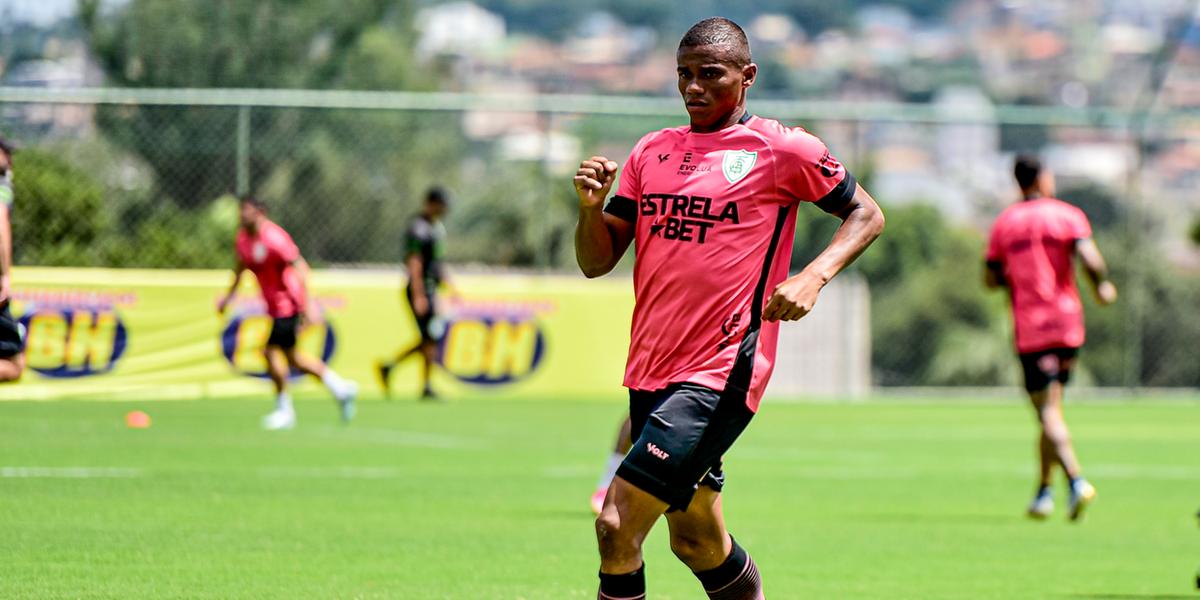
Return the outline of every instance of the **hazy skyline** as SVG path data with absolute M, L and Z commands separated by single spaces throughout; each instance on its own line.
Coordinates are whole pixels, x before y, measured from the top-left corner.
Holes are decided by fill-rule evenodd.
M 31 22 L 41 25 L 45 25 L 63 17 L 71 15 L 75 8 L 76 0 L 0 0 L 0 14 L 9 13 L 14 20 L 20 21 Z

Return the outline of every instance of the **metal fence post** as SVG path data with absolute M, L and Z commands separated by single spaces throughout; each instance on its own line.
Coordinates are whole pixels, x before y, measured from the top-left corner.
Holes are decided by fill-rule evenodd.
M 238 106 L 236 145 L 236 194 L 240 196 L 250 193 L 250 106 L 246 105 Z

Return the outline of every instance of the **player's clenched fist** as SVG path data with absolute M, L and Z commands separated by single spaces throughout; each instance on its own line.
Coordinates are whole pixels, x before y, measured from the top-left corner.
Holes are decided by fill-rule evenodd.
M 590 208 L 602 206 L 616 178 L 618 164 L 602 156 L 594 156 L 581 162 L 580 166 L 574 178 L 574 185 L 580 200 L 581 206 Z
M 778 321 L 794 321 L 802 318 L 814 309 L 822 284 L 818 279 L 803 272 L 798 275 L 784 281 L 776 287 L 762 314 L 762 319 L 769 322 Z

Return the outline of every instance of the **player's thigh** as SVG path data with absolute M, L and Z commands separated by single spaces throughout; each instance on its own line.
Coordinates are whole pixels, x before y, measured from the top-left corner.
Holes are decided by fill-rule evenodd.
M 273 373 L 286 373 L 287 369 L 288 360 L 284 349 L 275 345 L 268 345 L 263 348 L 263 353 L 266 360 L 269 371 Z
M 323 364 L 320 360 L 299 352 L 295 346 L 291 346 L 282 349 L 283 354 L 286 358 L 288 364 L 293 366 L 305 373 L 318 376 L 322 373 Z
M 631 433 L 632 427 L 630 418 L 626 417 L 623 421 L 619 429 L 616 441 L 614 446 L 616 451 L 624 454 L 628 452 L 632 445 L 632 441 Z
M 727 532 L 722 509 L 722 498 L 720 492 L 705 486 L 700 486 L 686 510 L 667 512 L 667 519 L 673 543 L 678 539 L 698 543 L 716 543 L 724 545 L 727 536 Z
M 20 377 L 23 372 L 25 365 L 25 359 L 24 354 L 16 354 L 9 356 L 0 358 L 0 381 L 11 381 Z
M 686 511 L 699 484 L 713 468 L 719 470 L 720 459 L 745 428 L 753 414 L 745 405 L 744 395 L 720 392 L 692 384 L 681 384 L 656 392 L 632 392 L 630 405 L 633 445 L 618 471 L 618 475 L 669 504 L 674 510 Z M 713 488 L 720 490 L 719 482 Z
M 668 508 L 668 504 L 617 475 L 610 485 L 610 489 L 600 514 L 597 519 L 597 533 L 602 545 L 608 539 L 617 538 L 634 542 L 639 546 L 659 518 Z
M 1069 382 L 1072 370 L 1076 362 L 1078 352 L 1078 348 L 1055 348 L 1046 350 L 1019 354 L 1026 389 L 1032 397 L 1040 394 L 1048 396 L 1057 396 L 1057 393 L 1044 394 L 1055 384 L 1060 384 L 1064 385 Z

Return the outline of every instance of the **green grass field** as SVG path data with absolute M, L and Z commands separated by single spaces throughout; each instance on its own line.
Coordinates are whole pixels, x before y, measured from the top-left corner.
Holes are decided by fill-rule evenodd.
M 595 598 L 597 560 L 587 502 L 622 409 L 616 397 L 610 402 L 515 402 L 480 398 L 443 405 L 366 401 L 352 427 L 338 426 L 332 402 L 300 401 L 300 426 L 292 432 L 268 433 L 256 428 L 270 401 L 0 403 L 0 598 L 389 598 L 536 599 Z M 1080 455 L 1101 496 L 1083 524 L 1026 521 L 1022 511 L 1033 489 L 1032 417 L 1014 395 L 1012 403 L 887 401 L 847 405 L 768 403 L 727 459 L 726 507 L 731 529 L 760 562 L 769 598 L 1199 598 L 1192 581 L 1200 561 L 1200 532 L 1193 516 L 1200 503 L 1200 402 L 1078 404 L 1068 409 Z M 647 571 L 651 598 L 703 598 L 692 576 L 668 551 L 664 524 L 648 540 Z M 149 411 L 155 422 L 149 430 L 126 430 L 122 415 L 136 407 Z

